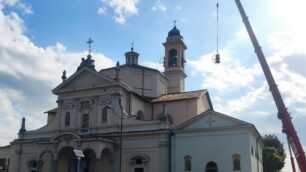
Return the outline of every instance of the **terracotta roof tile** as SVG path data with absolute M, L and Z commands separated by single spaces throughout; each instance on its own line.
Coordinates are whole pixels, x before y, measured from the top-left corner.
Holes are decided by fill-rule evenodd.
M 151 102 L 155 103 L 156 102 L 174 101 L 178 100 L 182 100 L 189 99 L 198 98 L 204 94 L 207 90 L 196 90 L 198 91 L 184 92 L 176 93 L 166 94 L 152 100 Z

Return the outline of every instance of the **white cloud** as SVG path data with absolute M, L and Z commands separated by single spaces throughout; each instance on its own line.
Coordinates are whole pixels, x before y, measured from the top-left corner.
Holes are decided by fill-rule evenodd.
M 107 14 L 107 10 L 105 6 L 101 6 L 103 7 L 99 7 L 97 11 L 97 14 L 102 15 L 106 15 Z
M 184 8 L 180 5 L 176 6 L 175 9 L 179 11 L 183 9 Z
M 242 116 L 241 112 L 243 112 L 250 109 L 256 103 L 260 101 L 265 99 L 268 95 L 267 90 L 267 84 L 262 84 L 262 86 L 256 89 L 251 90 L 249 91 L 244 95 L 236 99 L 231 99 L 226 102 L 226 104 L 216 106 L 216 109 L 221 110 L 219 111 L 225 112 L 232 115 L 238 116 Z M 256 111 L 254 112 L 258 112 L 260 111 Z M 262 114 L 263 113 L 259 114 L 262 115 Z M 248 114 L 249 115 L 252 113 Z
M 3 145 L 8 144 L 8 141 L 12 141 L 17 135 L 17 130 L 20 124 L 19 122 L 20 120 L 18 111 L 16 111 L 16 107 L 14 107 L 14 104 L 12 99 L 15 98 L 19 99 L 21 95 L 21 93 L 15 90 L 9 89 L 0 89 L 0 125 L 0 145 Z
M 161 72 L 165 71 L 164 70 L 163 64 L 153 62 L 147 61 L 146 61 L 142 63 L 144 64 L 142 65 L 149 67 L 160 71 Z
M 153 11 L 162 11 L 163 12 L 167 11 L 167 9 L 165 5 L 159 0 L 157 0 L 152 8 Z
M 306 11 L 304 9 L 305 5 L 306 7 L 306 2 L 303 0 L 297 0 L 285 1 L 273 0 L 269 2 L 271 7 L 274 7 L 272 9 L 273 16 L 275 16 L 274 20 L 276 21 L 280 21 L 286 28 L 284 29 L 293 29 L 299 32 L 295 32 L 291 34 L 303 34 L 306 28 L 306 25 L 304 21 L 304 16 L 306 15 Z
M 33 13 L 32 9 L 30 5 L 27 5 L 22 2 L 19 0 L 0 0 L 0 4 L 3 4 L 4 8 L 6 6 L 12 7 L 16 7 L 16 8 L 21 10 L 23 13 L 28 14 L 33 14 Z
M 26 126 L 28 130 L 35 129 L 46 124 L 46 117 L 43 112 L 56 106 L 56 97 L 51 94 L 51 90 L 56 86 L 61 83 L 61 79 L 62 71 L 66 69 L 68 77 L 74 73 L 81 61 L 81 58 L 87 55 L 87 51 L 79 52 L 71 52 L 67 51 L 66 47 L 60 43 L 50 46 L 44 47 L 40 47 L 34 44 L 24 33 L 26 29 L 25 24 L 18 14 L 13 12 L 6 14 L 1 9 L 0 12 L 0 73 L 0 81 L 1 79 L 0 89 L 0 145 L 8 144 L 14 138 L 16 138 L 20 126 L 21 116 L 26 116 Z M 100 53 L 93 53 L 92 56 L 96 61 L 95 65 L 97 70 L 116 65 L 112 60 Z
M 239 63 L 238 60 L 234 60 L 229 54 L 229 53 L 225 51 L 221 51 L 220 54 L 222 63 L 218 64 L 214 64 L 212 60 L 215 53 L 210 53 L 201 57 L 196 60 L 191 60 L 187 63 L 192 69 L 192 75 L 200 74 L 204 78 L 204 82 L 202 83 L 202 87 L 205 88 L 215 89 L 220 91 L 230 88 L 228 87 L 233 87 L 246 86 L 253 82 L 256 75 L 258 75 L 258 66 L 255 65 L 253 68 L 247 68 Z
M 263 117 L 271 115 L 269 112 L 265 111 L 254 111 L 249 114 L 251 115 L 262 116 Z M 274 114 L 273 113 L 273 115 L 274 115 Z
M 125 24 L 126 22 L 126 18 L 130 16 L 130 15 L 134 15 L 138 14 L 138 8 L 136 7 L 137 3 L 139 3 L 140 0 L 100 0 L 102 4 L 108 7 L 113 9 L 114 14 L 114 18 L 117 23 L 121 24 Z
M 75 71 L 75 67 L 80 63 L 80 58 L 88 53 L 86 51 L 82 52 L 68 52 L 62 44 L 58 43 L 55 45 L 44 48 L 34 45 L 29 38 L 24 35 L 25 26 L 23 22 L 16 13 L 12 13 L 6 16 L 2 13 L 0 13 L 0 35 L 2 35 L 0 38 L 0 58 L 2 63 L 0 63 L 0 72 L 8 74 L 17 79 L 23 76 L 31 78 L 37 80 L 43 80 L 48 82 L 54 84 L 58 83 L 62 70 L 66 69 L 68 73 L 72 73 Z M 109 67 L 114 63 L 102 54 L 93 54 L 94 58 L 96 55 L 98 60 L 96 66 L 99 68 Z

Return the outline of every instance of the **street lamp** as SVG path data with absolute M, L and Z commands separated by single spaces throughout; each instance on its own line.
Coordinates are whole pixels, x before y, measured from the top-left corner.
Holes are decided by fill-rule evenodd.
M 120 119 L 120 129 L 119 146 L 119 172 L 121 172 L 122 166 L 122 148 L 123 132 L 123 119 L 130 117 L 135 117 L 133 116 L 132 116 L 126 113 L 123 109 L 122 105 L 121 98 L 119 98 L 119 103 L 118 103 L 120 108 L 120 112 L 119 114 L 116 112 L 114 110 L 111 106 L 108 106 L 107 108 L 112 110 Z M 125 115 L 126 117 L 122 116 Z
M 80 150 L 74 150 L 75 155 L 76 155 L 78 160 L 77 167 L 77 172 L 79 172 L 80 159 L 84 157 L 84 155 L 82 151 Z

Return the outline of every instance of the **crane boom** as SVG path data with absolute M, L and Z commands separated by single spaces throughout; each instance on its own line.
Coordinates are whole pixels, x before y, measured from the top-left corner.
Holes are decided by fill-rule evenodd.
M 296 160 L 301 171 L 302 172 L 306 172 L 306 161 L 305 154 L 296 132 L 293 125 L 292 121 L 278 88 L 268 65 L 266 59 L 260 46 L 246 14 L 240 1 L 241 0 L 235 0 L 237 6 L 242 18 L 245 25 L 247 31 L 252 43 L 265 76 L 269 86 L 272 95 L 278 110 L 278 116 L 279 118 L 282 122 L 283 127 L 283 131 L 287 136 L 289 138 L 289 142 L 291 146 L 295 156 Z

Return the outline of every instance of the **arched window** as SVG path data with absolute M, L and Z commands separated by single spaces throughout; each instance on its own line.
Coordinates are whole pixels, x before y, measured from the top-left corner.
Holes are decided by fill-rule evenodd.
M 66 112 L 65 117 L 65 125 L 66 127 L 70 126 L 70 112 Z
M 169 56 L 168 67 L 176 67 L 177 65 L 177 50 L 173 49 L 172 48 L 169 52 Z
M 142 111 L 138 111 L 136 117 L 136 119 L 140 120 L 144 120 L 144 115 Z
M 185 156 L 184 157 L 184 171 L 191 171 L 191 161 L 192 157 L 188 155 L 187 155 Z
M 240 160 L 241 158 L 239 154 L 235 154 L 232 156 L 233 164 L 233 170 L 241 170 L 241 165 Z
M 218 168 L 216 163 L 211 161 L 207 163 L 206 167 L 205 172 L 218 172 Z
M 107 122 L 108 110 L 108 106 L 107 106 L 103 108 L 102 111 L 102 117 L 101 121 L 102 123 L 106 123 Z

